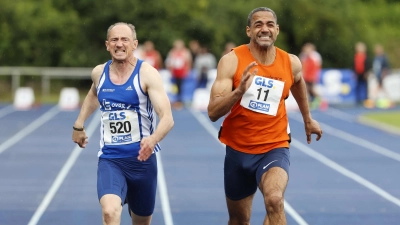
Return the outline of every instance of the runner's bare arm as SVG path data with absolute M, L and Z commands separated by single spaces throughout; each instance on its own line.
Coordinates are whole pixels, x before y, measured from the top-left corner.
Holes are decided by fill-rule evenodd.
M 303 78 L 302 69 L 302 65 L 298 57 L 294 55 L 290 54 L 289 54 L 291 62 L 293 77 L 294 75 L 294 82 L 291 88 L 291 90 L 292 94 L 296 101 L 302 114 L 305 123 L 306 122 L 310 120 L 311 120 L 311 116 L 309 108 L 307 95 L 307 91 L 304 79 Z
M 157 70 L 152 67 L 146 63 L 142 63 L 141 74 L 145 74 L 145 76 L 141 76 L 142 81 L 144 81 L 146 90 L 145 90 L 148 94 L 156 112 L 159 119 L 159 122 L 155 131 L 153 135 L 157 138 L 157 142 L 161 141 L 172 128 L 174 124 L 172 115 L 170 102 L 165 90 L 163 84 L 161 77 Z
M 152 135 L 141 140 L 141 147 L 138 158 L 139 160 L 144 161 L 148 159 L 153 151 L 156 144 L 162 140 L 173 127 L 174 123 L 172 115 L 170 102 L 163 85 L 161 77 L 157 70 L 148 64 L 144 62 L 140 70 L 141 78 L 141 85 L 149 96 L 150 100 L 159 119 L 159 122 L 156 129 Z
M 238 60 L 236 55 L 233 50 L 220 59 L 217 70 L 217 75 L 216 79 L 213 84 L 210 95 L 210 99 L 208 107 L 208 115 L 211 121 L 215 122 L 220 118 L 228 113 L 236 102 L 241 98 L 249 86 L 252 79 L 257 71 L 258 70 L 254 70 L 251 74 L 249 70 L 257 64 L 255 62 L 251 63 L 245 70 L 243 73 L 241 83 L 237 89 L 233 90 L 233 77 L 235 73 L 238 64 Z
M 81 129 L 79 128 L 84 128 L 84 123 L 89 116 L 99 107 L 99 105 L 97 97 L 96 87 L 100 76 L 103 70 L 104 66 L 105 65 L 101 65 L 97 66 L 93 69 L 91 77 L 93 82 L 89 91 L 88 92 L 87 96 L 85 98 L 79 114 L 78 117 L 73 126 L 76 128 Z M 85 148 L 87 143 L 88 143 L 86 134 L 85 130 L 81 131 L 76 131 L 78 130 L 73 129 L 72 140 L 76 143 L 82 148 Z
M 79 128 L 83 127 L 84 123 L 89 116 L 99 107 L 99 103 L 97 98 L 97 94 L 96 87 L 98 85 L 99 79 L 104 68 L 104 64 L 95 67 L 92 71 L 91 77 L 93 82 L 89 91 L 83 102 L 80 112 L 77 119 L 74 124 L 75 127 Z
M 317 121 L 313 120 L 309 108 L 307 94 L 305 82 L 302 75 L 302 65 L 298 57 L 294 55 L 289 54 L 291 62 L 293 77 L 294 75 L 294 82 L 291 88 L 292 94 L 296 101 L 298 105 L 303 118 L 307 139 L 308 144 L 312 143 L 311 142 L 311 134 L 316 134 L 317 136 L 316 140 L 318 141 L 322 135 L 322 131 Z

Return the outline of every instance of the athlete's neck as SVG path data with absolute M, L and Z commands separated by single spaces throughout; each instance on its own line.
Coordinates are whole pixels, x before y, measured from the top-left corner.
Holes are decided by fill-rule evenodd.
M 276 55 L 276 49 L 274 45 L 269 46 L 264 48 L 256 45 L 252 43 L 250 43 L 249 45 L 248 43 L 248 47 L 250 51 L 250 52 L 257 61 L 263 65 L 269 65 L 273 63 L 275 59 Z
M 114 60 L 114 58 L 112 62 L 110 65 L 110 71 L 119 77 L 129 76 L 132 72 L 135 67 L 137 62 L 137 58 L 136 57 L 132 57 L 122 61 Z

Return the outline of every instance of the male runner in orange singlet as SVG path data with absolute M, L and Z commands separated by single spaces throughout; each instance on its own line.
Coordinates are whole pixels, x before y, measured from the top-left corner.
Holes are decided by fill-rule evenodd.
M 220 131 L 220 139 L 226 146 L 226 154 L 224 168 L 224 180 L 227 205 L 229 213 L 229 225 L 244 224 L 249 224 L 253 197 L 258 187 L 263 194 L 267 213 L 263 225 L 279 225 L 286 224 L 284 209 L 284 194 L 288 181 L 290 132 L 285 105 L 285 100 L 291 91 L 299 106 L 304 122 L 307 142 L 311 144 L 311 134 L 317 134 L 316 141 L 322 137 L 322 131 L 317 121 L 312 119 L 309 109 L 305 83 L 302 77 L 302 67 L 299 58 L 274 46 L 279 30 L 276 14 L 271 9 L 264 7 L 254 9 L 249 15 L 246 31 L 251 43 L 239 46 L 221 58 L 217 71 L 217 77 L 212 87 L 208 109 L 208 115 L 213 122 L 226 115 Z

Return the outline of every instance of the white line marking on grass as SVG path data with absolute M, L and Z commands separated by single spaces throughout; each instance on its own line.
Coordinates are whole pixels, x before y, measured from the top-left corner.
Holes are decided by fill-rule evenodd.
M 338 129 L 332 127 L 326 124 L 319 122 L 322 128 L 323 132 L 347 141 L 349 142 L 365 148 L 382 155 L 398 161 L 400 162 L 400 154 L 397 153 L 371 142 L 355 136 L 351 134 Z M 291 118 L 299 122 L 303 123 L 303 120 L 298 117 L 300 116 L 292 116 L 289 118 Z
M 12 105 L 10 105 L 5 107 L 1 109 L 0 110 L 0 118 L 5 116 L 14 111 L 15 111 L 14 106 Z
M 217 134 L 218 136 L 218 131 L 204 115 L 200 112 L 192 109 L 190 110 L 193 115 L 206 130 L 216 139 L 218 143 L 225 147 L 226 146 L 219 141 Z M 299 225 L 308 225 L 308 223 L 293 209 L 289 203 L 285 200 L 284 202 L 285 210 Z
M 159 191 L 161 203 L 164 219 L 165 225 L 173 225 L 173 220 L 169 202 L 167 187 L 165 177 L 162 161 L 161 154 L 161 152 L 157 152 L 157 159 L 158 175 L 158 179 Z
M 58 174 L 56 178 L 48 191 L 39 206 L 30 220 L 28 225 L 36 225 L 47 208 L 66 177 L 80 154 L 84 150 L 77 145 L 76 145 L 69 157 Z M 100 110 L 98 110 L 91 121 L 88 127 L 87 132 L 88 137 L 92 136 L 95 130 L 100 122 Z
M 55 106 L 49 110 L 26 127 L 21 130 L 9 139 L 1 144 L 0 147 L 0 154 L 7 149 L 15 144 L 23 138 L 29 134 L 34 131 L 49 120 L 53 118 L 54 116 L 60 112 L 59 107 Z
M 392 134 L 399 135 L 400 135 L 400 128 L 399 128 L 395 126 L 391 125 L 376 121 L 365 116 L 359 116 L 357 120 L 359 123 L 379 129 Z
M 292 140 L 291 145 L 292 145 L 301 151 L 313 158 L 319 161 L 329 167 L 335 170 L 345 176 L 353 180 L 369 189 L 387 200 L 397 205 L 398 206 L 400 206 L 400 200 L 382 189 L 371 182 L 367 180 L 355 173 L 347 169 L 333 161 L 302 143 L 296 139 L 292 138 Z

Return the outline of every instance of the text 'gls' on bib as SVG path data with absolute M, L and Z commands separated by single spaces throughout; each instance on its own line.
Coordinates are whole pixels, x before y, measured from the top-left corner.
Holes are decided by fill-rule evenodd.
M 121 145 L 128 144 L 140 141 L 140 133 L 138 121 L 138 115 L 136 111 L 132 110 L 122 110 L 118 111 L 102 112 L 102 118 L 104 126 L 104 141 L 106 145 Z
M 247 91 L 244 94 L 240 103 L 241 106 L 250 110 L 260 113 L 276 116 L 279 105 L 282 95 L 284 87 L 284 82 L 256 75 Z

